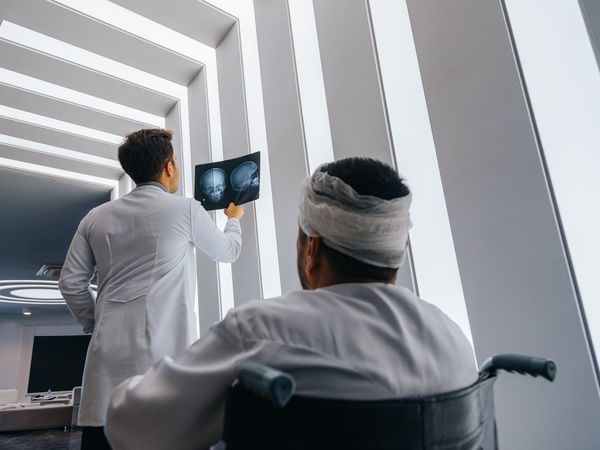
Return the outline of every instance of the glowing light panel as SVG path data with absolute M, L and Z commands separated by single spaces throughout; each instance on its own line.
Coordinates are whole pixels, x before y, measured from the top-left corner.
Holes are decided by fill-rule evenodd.
M 22 298 L 33 300 L 41 299 L 42 300 L 62 300 L 63 298 L 59 290 L 57 289 L 50 289 L 46 288 L 34 289 L 28 288 L 30 289 L 17 289 L 10 291 L 10 295 L 17 297 Z

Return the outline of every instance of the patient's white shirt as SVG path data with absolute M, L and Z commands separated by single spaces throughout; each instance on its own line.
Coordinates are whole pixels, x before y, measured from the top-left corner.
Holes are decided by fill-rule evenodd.
M 336 285 L 312 291 L 295 291 L 275 299 L 252 302 L 231 311 L 223 321 L 215 325 L 198 341 L 176 359 L 164 358 L 143 375 L 125 381 L 114 390 L 110 402 L 106 431 L 114 449 L 204 449 L 217 442 L 221 436 L 227 390 L 235 379 L 239 365 L 248 360 L 264 363 L 290 373 L 296 380 L 296 394 L 334 399 L 367 400 L 415 397 L 459 389 L 477 381 L 477 371 L 472 347 L 459 327 L 435 306 L 420 299 L 406 288 L 382 283 L 354 283 Z

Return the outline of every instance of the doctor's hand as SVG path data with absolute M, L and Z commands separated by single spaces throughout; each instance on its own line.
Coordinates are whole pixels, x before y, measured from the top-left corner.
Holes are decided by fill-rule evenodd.
M 244 214 L 244 210 L 243 206 L 237 205 L 233 204 L 235 203 L 230 203 L 227 209 L 224 210 L 225 215 L 229 218 L 234 218 L 238 219 L 238 220 L 242 218 Z

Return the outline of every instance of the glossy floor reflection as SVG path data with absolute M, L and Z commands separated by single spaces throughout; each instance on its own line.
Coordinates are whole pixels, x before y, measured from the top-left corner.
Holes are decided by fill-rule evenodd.
M 79 450 L 81 445 L 81 430 L 67 431 L 63 429 L 56 429 L 54 430 L 31 431 L 0 433 L 0 450 Z

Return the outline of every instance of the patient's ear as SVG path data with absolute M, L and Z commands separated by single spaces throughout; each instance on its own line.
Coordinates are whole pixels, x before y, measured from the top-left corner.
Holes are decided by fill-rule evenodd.
M 308 275 L 318 268 L 321 256 L 321 238 L 319 237 L 307 236 L 306 253 L 306 260 L 305 269 Z

